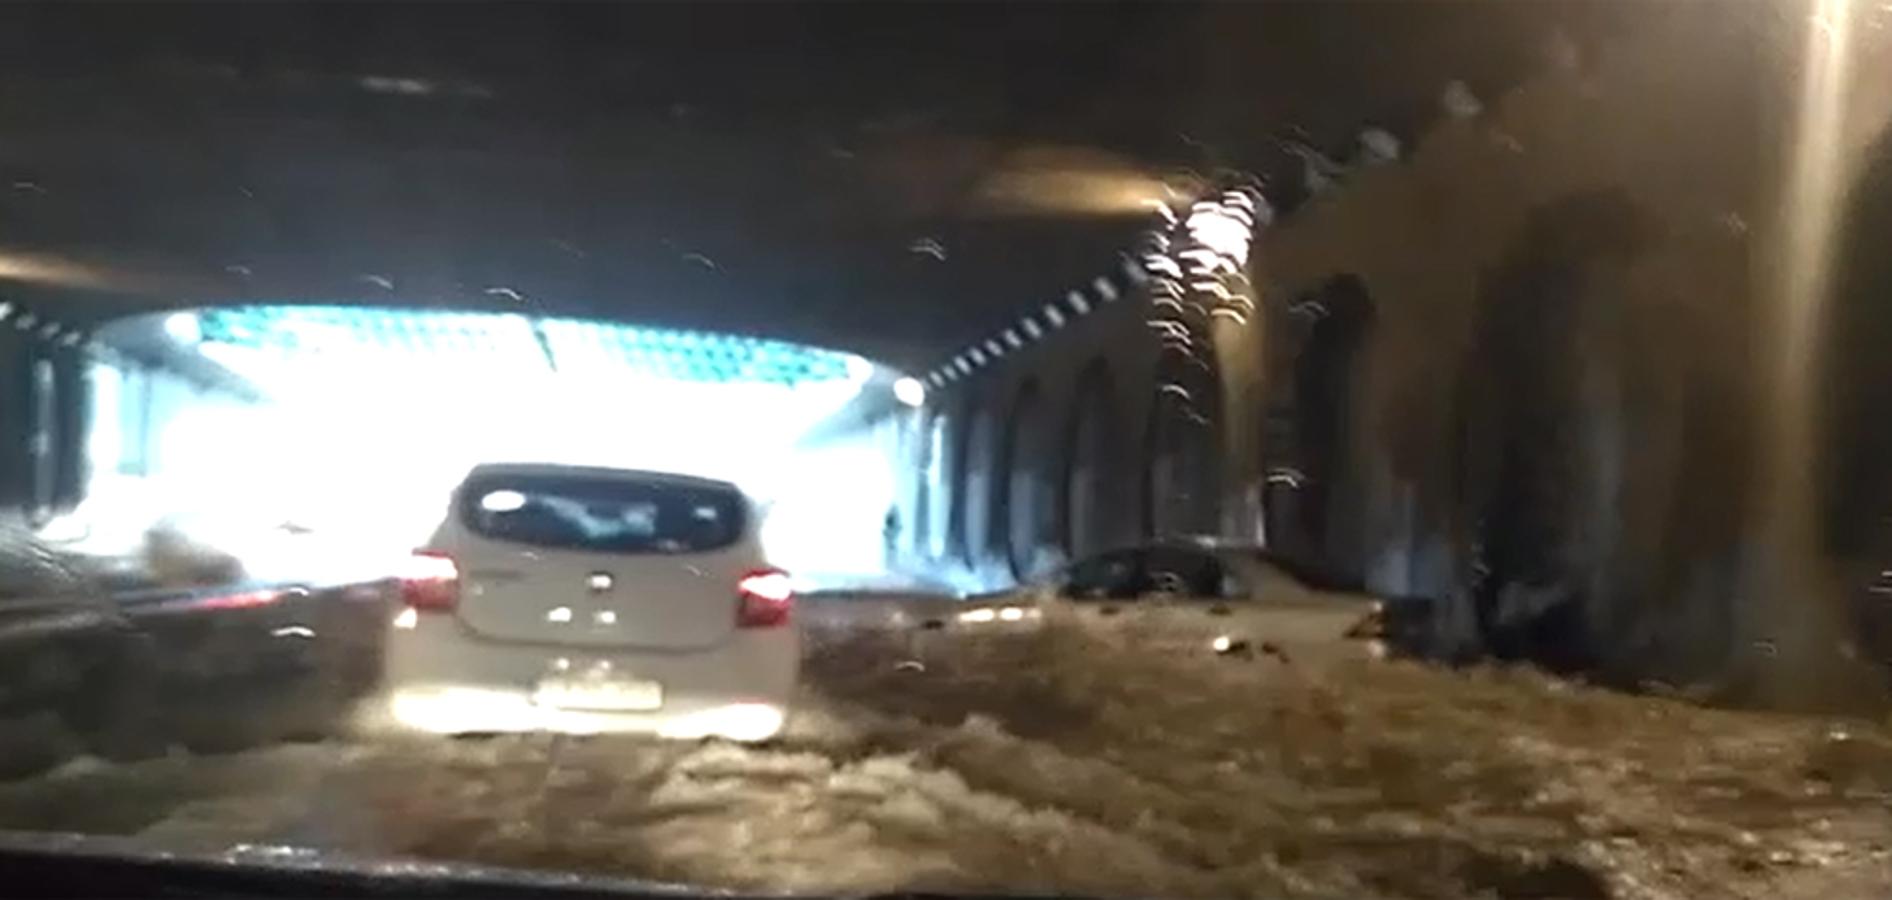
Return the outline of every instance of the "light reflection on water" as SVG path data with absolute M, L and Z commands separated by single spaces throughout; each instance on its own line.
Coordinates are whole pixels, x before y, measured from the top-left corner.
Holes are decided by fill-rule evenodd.
M 1763 689 L 1786 701 L 1816 690 L 1825 679 L 1820 661 L 1840 659 L 1834 647 L 1843 631 L 1835 579 L 1818 564 L 1814 528 L 1814 475 L 1819 462 L 1815 440 L 1818 366 L 1832 277 L 1834 238 L 1853 160 L 1847 151 L 1854 73 L 1854 0 L 1810 0 L 1799 72 L 1800 80 L 1783 184 L 1777 242 L 1768 261 L 1769 278 L 1762 286 L 1774 313 L 1772 324 L 1773 357 L 1768 388 L 1767 489 L 1758 529 L 1769 554 L 1758 587 L 1763 605 L 1760 624 L 1768 657 L 1777 652 L 1785 664 L 1775 667 Z

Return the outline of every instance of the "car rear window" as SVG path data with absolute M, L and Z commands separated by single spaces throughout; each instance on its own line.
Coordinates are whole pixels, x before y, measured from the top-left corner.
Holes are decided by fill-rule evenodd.
M 496 474 L 477 476 L 463 485 L 459 502 L 461 519 L 471 530 L 487 538 L 536 546 L 601 552 L 667 554 L 707 552 L 732 545 L 744 533 L 746 504 L 735 489 L 606 476 Z

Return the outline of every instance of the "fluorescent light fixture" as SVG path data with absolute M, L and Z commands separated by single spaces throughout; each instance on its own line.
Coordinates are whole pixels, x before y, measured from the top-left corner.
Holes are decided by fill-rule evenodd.
M 892 390 L 895 397 L 900 403 L 910 407 L 919 407 L 924 404 L 926 395 L 926 388 L 919 380 L 909 377 L 901 377 L 893 383 Z

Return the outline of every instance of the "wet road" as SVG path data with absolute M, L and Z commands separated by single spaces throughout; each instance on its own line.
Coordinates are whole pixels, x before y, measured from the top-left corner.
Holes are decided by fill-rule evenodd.
M 371 856 L 399 855 L 571 869 L 666 881 L 804 891 L 1020 889 L 1107 896 L 1471 896 L 1669 897 L 1884 896 L 1892 876 L 1892 733 L 1873 723 L 1735 713 L 1583 689 L 1522 672 L 1448 673 L 1405 663 L 1232 661 L 1155 652 L 1147 633 L 1054 620 L 1043 632 L 1000 638 L 930 636 L 920 645 L 871 633 L 824 629 L 811 640 L 806 697 L 786 737 L 765 746 L 529 736 L 456 741 L 373 733 L 210 757 L 178 756 L 118 766 L 83 759 L 32 779 L 0 785 L 0 826 L 132 835 L 178 849 L 220 850 L 235 844 L 291 844 Z

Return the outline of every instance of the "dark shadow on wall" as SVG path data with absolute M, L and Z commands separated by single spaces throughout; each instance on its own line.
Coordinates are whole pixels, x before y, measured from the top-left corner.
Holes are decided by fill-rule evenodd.
M 1456 548 L 1456 587 L 1445 604 L 1443 647 L 1539 664 L 1625 686 L 1654 681 L 1695 684 L 1721 683 L 1733 658 L 1753 492 L 1758 397 L 1745 244 L 1675 238 L 1663 221 L 1621 191 L 1579 193 L 1536 210 L 1480 282 L 1475 318 L 1454 401 L 1452 545 Z
M 1269 544 L 1281 559 L 1317 576 L 1323 584 L 1353 587 L 1364 582 L 1364 488 L 1359 456 L 1361 449 L 1359 413 L 1363 387 L 1364 348 L 1374 317 L 1373 304 L 1362 281 L 1356 276 L 1340 274 L 1284 309 L 1283 366 L 1268 410 L 1263 455 L 1265 481 L 1264 506 Z
M 1037 574 L 1049 555 L 1062 552 L 1055 535 L 1055 499 L 1044 470 L 1049 459 L 1046 421 L 1037 381 L 1029 379 L 1016 390 L 1007 412 L 996 472 L 992 530 L 995 553 L 1004 559 L 1013 578 L 1023 580 Z
M 1207 340 L 1198 340 L 1190 348 L 1165 347 L 1156 366 L 1143 439 L 1142 536 L 1153 539 L 1215 533 L 1220 522 L 1221 458 L 1221 378 Z
M 945 464 L 947 476 L 943 500 L 947 504 L 942 554 L 938 560 L 944 564 L 966 559 L 968 523 L 971 515 L 969 508 L 971 499 L 965 490 L 971 466 L 973 418 L 979 414 L 978 397 L 969 391 L 957 405 L 948 422 L 950 452 Z
M 958 555 L 961 561 L 976 569 L 992 558 L 995 545 L 995 515 L 1004 487 L 998 466 L 998 420 L 991 403 L 976 398 L 969 401 L 959 474 L 954 494 L 958 511 Z
M 1129 515 L 1122 502 L 1122 472 L 1115 462 L 1122 439 L 1121 416 L 1117 409 L 1116 379 L 1106 359 L 1095 358 L 1083 367 L 1077 380 L 1065 434 L 1059 525 L 1063 545 L 1074 560 L 1103 551 L 1124 540 L 1119 524 Z

